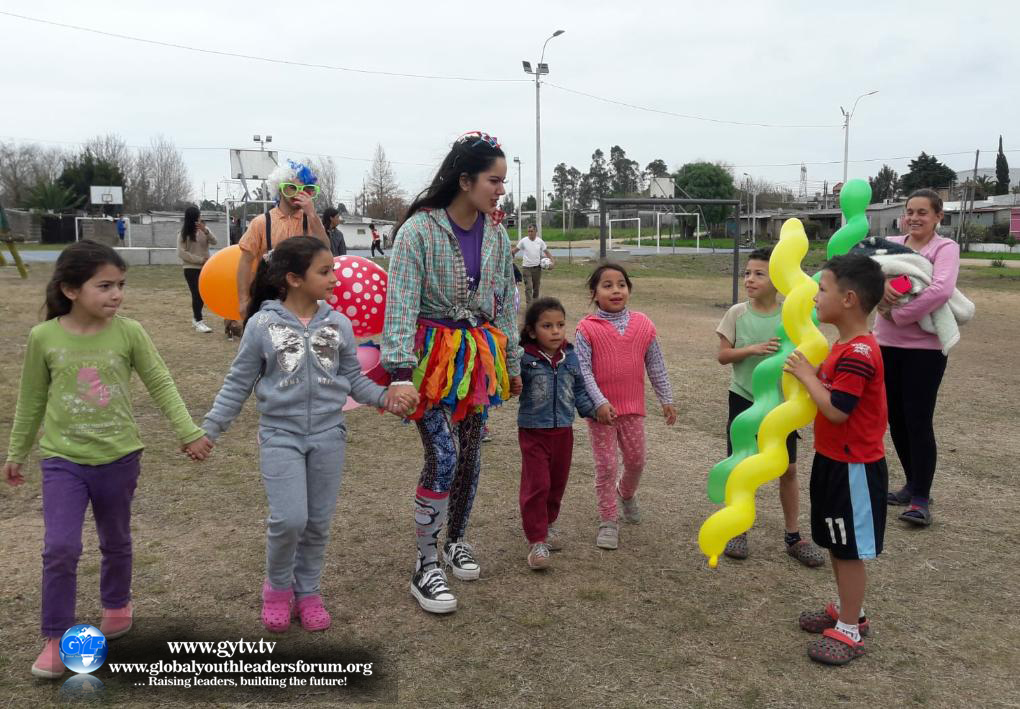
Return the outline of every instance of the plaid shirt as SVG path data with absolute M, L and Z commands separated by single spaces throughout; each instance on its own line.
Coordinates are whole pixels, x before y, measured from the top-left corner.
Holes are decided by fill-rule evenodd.
M 417 366 L 414 344 L 418 317 L 468 321 L 477 324 L 487 320 L 507 336 L 507 366 L 510 377 L 519 376 L 521 351 L 519 346 L 514 303 L 515 283 L 510 241 L 505 228 L 487 216 L 482 240 L 481 273 L 477 290 L 469 291 L 463 256 L 444 209 L 422 209 L 407 220 L 396 234 L 391 253 L 385 319 L 381 348 L 382 366 L 392 373 Z

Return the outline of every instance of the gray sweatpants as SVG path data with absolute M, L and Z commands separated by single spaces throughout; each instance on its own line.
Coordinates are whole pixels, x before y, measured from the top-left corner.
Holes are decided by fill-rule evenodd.
M 266 556 L 267 576 L 273 590 L 285 590 L 293 588 L 298 598 L 319 593 L 324 556 L 341 481 L 346 439 L 346 428 L 338 427 L 310 435 L 299 435 L 272 428 L 260 426 L 258 434 L 262 475 L 269 506 L 267 525 Z

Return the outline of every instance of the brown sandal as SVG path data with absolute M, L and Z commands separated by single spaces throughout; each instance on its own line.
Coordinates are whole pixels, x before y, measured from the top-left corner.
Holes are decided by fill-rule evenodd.
M 820 611 L 805 611 L 799 617 L 799 625 L 802 630 L 811 633 L 824 633 L 825 630 L 834 628 L 839 618 L 839 610 L 835 603 L 830 603 Z M 858 630 L 863 637 L 870 634 L 870 622 L 866 618 L 859 621 Z
M 821 550 L 808 540 L 802 539 L 796 543 L 787 545 L 787 553 L 792 557 L 804 565 L 811 568 L 822 566 L 825 561 L 825 557 Z
M 733 559 L 742 560 L 747 558 L 749 554 L 747 539 L 747 534 L 746 532 L 731 539 L 727 544 L 724 551 L 725 555 Z
M 844 665 L 864 655 L 865 649 L 863 642 L 856 642 L 833 628 L 825 630 L 820 638 L 809 643 L 807 651 L 809 657 L 814 661 L 829 665 Z

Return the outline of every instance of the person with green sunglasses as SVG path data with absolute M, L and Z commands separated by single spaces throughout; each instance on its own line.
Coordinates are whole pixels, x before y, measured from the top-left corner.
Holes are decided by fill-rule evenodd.
M 267 212 L 254 218 L 239 242 L 241 253 L 237 274 L 238 299 L 241 313 L 246 312 L 251 285 L 258 260 L 283 241 L 293 236 L 308 235 L 319 239 L 329 247 L 329 239 L 324 226 L 315 209 L 314 201 L 320 190 L 316 176 L 308 166 L 288 160 L 269 175 L 268 184 L 273 197 L 278 205 Z

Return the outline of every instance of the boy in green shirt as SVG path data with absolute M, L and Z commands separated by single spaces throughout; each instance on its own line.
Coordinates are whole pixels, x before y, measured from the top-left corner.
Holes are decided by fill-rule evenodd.
M 781 322 L 781 307 L 777 300 L 777 291 L 769 276 L 769 263 L 772 247 L 754 250 L 749 256 L 744 273 L 744 286 L 749 300 L 734 305 L 728 310 L 716 330 L 719 337 L 718 360 L 720 364 L 733 364 L 733 369 L 729 393 L 729 412 L 726 430 L 727 455 L 732 455 L 732 443 L 729 435 L 731 423 L 741 413 L 754 405 L 751 384 L 753 371 L 760 362 L 779 350 L 779 341 L 775 334 Z M 799 532 L 799 493 L 796 474 L 796 445 L 797 433 L 793 431 L 787 440 L 790 465 L 780 479 L 780 500 L 784 515 L 786 549 L 791 556 L 807 566 L 814 567 L 824 563 L 824 556 L 810 541 L 802 539 Z M 727 545 L 724 554 L 735 559 L 745 559 L 748 555 L 747 532 L 731 540 Z

